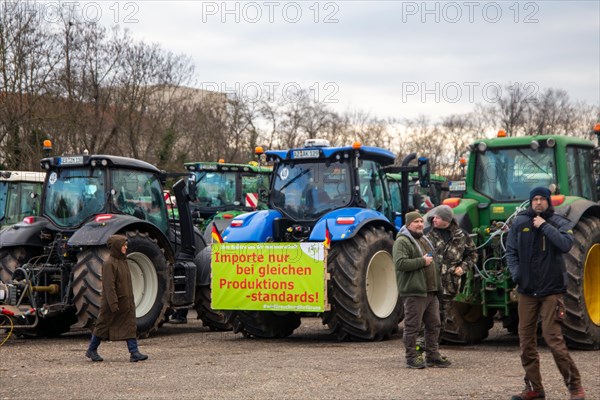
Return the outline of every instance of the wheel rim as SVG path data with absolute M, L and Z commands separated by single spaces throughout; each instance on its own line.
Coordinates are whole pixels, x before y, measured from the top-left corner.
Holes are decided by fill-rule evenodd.
M 152 308 L 158 293 L 158 280 L 154 265 L 148 257 L 142 253 L 136 252 L 127 255 L 129 268 L 131 274 L 133 291 L 136 310 L 136 318 L 140 318 L 147 314 Z
M 392 256 L 386 251 L 378 251 L 371 259 L 367 268 L 366 281 L 366 290 L 368 303 L 373 313 L 380 318 L 387 318 L 394 310 L 398 300 L 398 291 L 395 271 Z
M 588 314 L 592 322 L 596 325 L 600 326 L 600 291 L 598 291 L 598 287 L 600 287 L 600 244 L 597 243 L 592 245 L 587 255 L 584 266 L 584 294 L 585 302 Z

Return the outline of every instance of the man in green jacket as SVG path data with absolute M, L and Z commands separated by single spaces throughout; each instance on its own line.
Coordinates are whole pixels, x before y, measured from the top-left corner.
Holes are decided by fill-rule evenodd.
M 423 235 L 424 221 L 421 215 L 416 211 L 405 214 L 405 224 L 401 229 L 394 244 L 393 253 L 399 291 L 404 300 L 404 342 L 406 354 L 406 364 L 408 368 L 421 369 L 427 367 L 447 367 L 452 363 L 446 358 L 441 356 L 438 349 L 438 345 L 440 330 L 440 320 L 438 294 L 442 289 L 440 275 L 432 256 L 434 250 L 430 241 Z M 418 356 L 416 349 L 416 340 L 422 321 L 425 329 L 426 358 L 424 363 Z

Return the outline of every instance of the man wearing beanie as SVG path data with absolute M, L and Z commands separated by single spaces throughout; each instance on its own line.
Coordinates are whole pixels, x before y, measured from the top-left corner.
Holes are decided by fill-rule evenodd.
M 571 232 L 568 227 L 569 220 L 554 213 L 549 190 L 544 187 L 536 187 L 530 193 L 530 205 L 528 209 L 517 216 L 508 233 L 506 257 L 508 266 L 519 293 L 518 311 L 519 321 L 518 331 L 520 340 L 521 360 L 525 373 L 525 389 L 519 394 L 512 397 L 513 400 L 545 399 L 545 395 L 540 370 L 540 359 L 537 350 L 537 325 L 540 318 L 544 340 L 550 349 L 556 364 L 570 393 L 570 400 L 580 400 L 586 398 L 581 382 L 580 374 L 568 351 L 562 332 L 561 326 L 565 311 L 563 298 L 567 285 L 567 275 L 563 255 L 571 250 L 572 242 Z
M 439 272 L 432 257 L 433 247 L 430 241 L 423 235 L 424 223 L 422 216 L 417 212 L 410 212 L 405 215 L 405 224 L 399 232 L 393 248 L 393 256 L 397 277 L 399 292 L 404 299 L 404 343 L 406 355 L 406 367 L 420 369 L 427 367 L 448 367 L 451 363 L 439 353 L 438 348 L 440 325 L 438 293 L 441 289 L 441 282 Z M 416 349 L 416 340 L 422 322 L 425 329 L 426 356 L 425 363 L 418 355 Z
M 441 332 L 444 332 L 446 317 L 451 311 L 452 301 L 461 288 L 461 277 L 469 271 L 473 270 L 478 258 L 475 244 L 468 234 L 460 228 L 454 218 L 452 207 L 441 205 L 432 209 L 428 214 L 428 220 L 432 228 L 427 235 L 435 250 L 434 257 L 437 265 L 440 270 L 443 290 L 440 297 L 441 325 Z

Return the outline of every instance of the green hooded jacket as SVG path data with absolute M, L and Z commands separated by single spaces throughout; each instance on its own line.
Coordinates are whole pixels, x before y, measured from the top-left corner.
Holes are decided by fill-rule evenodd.
M 427 296 L 427 271 L 435 279 L 435 291 L 441 291 L 442 288 L 441 283 L 440 274 L 434 260 L 429 266 L 425 266 L 425 261 L 423 255 L 429 253 L 433 254 L 433 247 L 427 238 L 424 236 L 418 240 L 414 239 L 406 227 L 402 227 L 394 244 L 393 251 L 393 258 L 395 266 L 399 293 L 402 296 Z

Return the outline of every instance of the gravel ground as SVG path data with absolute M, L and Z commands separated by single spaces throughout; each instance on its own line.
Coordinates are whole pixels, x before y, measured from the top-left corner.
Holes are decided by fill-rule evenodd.
M 106 361 L 92 364 L 84 355 L 90 333 L 74 332 L 56 339 L 24 339 L 13 336 L 0 348 L 0 399 L 304 399 L 507 399 L 522 388 L 522 378 L 517 337 L 509 334 L 497 324 L 483 343 L 475 346 L 441 346 L 442 353 L 453 361 L 452 367 L 444 369 L 411 370 L 404 367 L 403 347 L 400 333 L 388 341 L 371 343 L 339 342 L 329 336 L 319 319 L 304 319 L 301 327 L 289 338 L 275 341 L 246 339 L 230 332 L 209 332 L 194 318 L 184 325 L 166 325 L 153 337 L 140 341 L 140 350 L 151 358 L 146 362 L 130 363 L 124 342 L 104 342 L 98 351 Z M 589 399 L 600 399 L 600 352 L 572 351 L 572 356 L 580 369 Z M 548 349 L 541 346 L 542 371 L 548 399 L 566 399 L 568 395 Z M 6 337 L 0 330 L 0 342 Z

